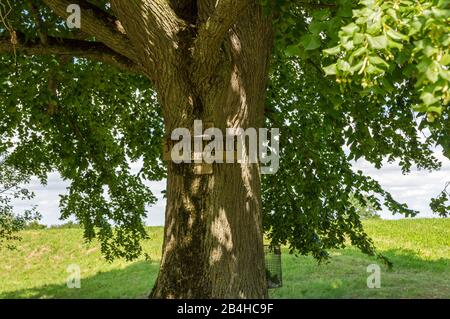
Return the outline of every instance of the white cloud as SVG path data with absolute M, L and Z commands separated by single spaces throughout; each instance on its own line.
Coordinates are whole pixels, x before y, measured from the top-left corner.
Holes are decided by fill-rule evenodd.
M 387 164 L 381 169 L 375 169 L 368 161 L 360 160 L 354 164 L 354 168 L 362 171 L 375 179 L 400 202 L 405 202 L 412 208 L 421 212 L 420 217 L 428 217 L 433 216 L 429 207 L 430 199 L 440 193 L 447 181 L 450 181 L 450 161 L 443 156 L 440 151 L 436 151 L 436 156 L 443 164 L 441 171 L 430 172 L 413 169 L 409 175 L 403 175 L 400 168 L 397 164 Z M 42 222 L 49 225 L 62 223 L 59 219 L 60 215 L 59 208 L 59 195 L 67 192 L 66 188 L 69 184 L 61 179 L 58 173 L 50 173 L 46 187 L 41 185 L 37 179 L 33 179 L 28 186 L 29 189 L 35 192 L 36 196 L 32 201 L 24 202 L 18 201 L 14 202 L 15 210 L 19 211 L 34 205 L 38 205 L 39 209 L 43 216 Z M 166 180 L 158 182 L 150 182 L 146 183 L 150 188 L 158 200 L 156 204 L 147 208 L 148 216 L 146 222 L 149 225 L 164 225 L 165 201 L 161 192 L 166 188 Z M 141 163 L 132 163 L 131 167 L 133 172 L 137 172 L 140 168 Z M 383 212 L 382 218 L 400 218 L 401 216 L 393 216 L 388 212 Z
M 406 175 L 402 174 L 400 167 L 397 163 L 390 164 L 386 163 L 379 171 L 366 161 L 360 160 L 354 164 L 354 168 L 361 170 L 366 174 L 372 177 L 380 183 L 383 188 L 391 193 L 395 199 L 400 202 L 408 204 L 409 207 L 420 212 L 419 217 L 434 217 L 429 206 L 430 200 L 441 192 L 445 186 L 446 182 L 450 181 L 450 161 L 442 155 L 442 151 L 438 150 L 434 154 L 443 164 L 441 170 L 430 172 L 413 168 L 410 173 Z M 384 210 L 382 218 L 399 218 L 402 216 L 392 214 Z
M 28 185 L 24 186 L 35 193 L 35 197 L 31 200 L 27 201 L 19 201 L 17 200 L 13 202 L 14 210 L 19 212 L 37 205 L 39 211 L 42 215 L 41 223 L 48 225 L 54 225 L 66 222 L 60 220 L 59 196 L 67 193 L 68 182 L 64 181 L 58 173 L 54 172 L 48 175 L 47 185 L 42 185 L 37 178 L 33 178 Z M 160 182 L 149 182 L 145 184 L 150 187 L 150 188 L 159 201 L 156 204 L 147 208 L 147 218 L 146 223 L 149 225 L 163 225 L 164 223 L 165 201 L 161 192 L 165 189 L 166 185 L 165 181 Z

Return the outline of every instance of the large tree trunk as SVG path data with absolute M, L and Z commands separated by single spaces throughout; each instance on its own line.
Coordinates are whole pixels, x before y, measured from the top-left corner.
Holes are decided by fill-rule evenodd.
M 166 224 L 164 240 L 163 255 L 160 272 L 152 297 L 160 298 L 266 298 L 267 290 L 265 275 L 262 232 L 259 173 L 256 166 L 228 164 L 215 165 L 213 175 L 193 175 L 189 165 L 170 164 L 168 180 L 168 202 L 166 212 Z
M 167 203 L 163 251 L 159 276 L 150 297 L 157 298 L 267 298 L 264 258 L 259 164 L 213 164 L 213 173 L 209 175 L 195 175 L 192 164 L 178 164 L 168 162 Z M 223 132 L 229 127 L 245 129 L 251 127 L 258 129 L 263 125 L 266 84 L 272 39 L 270 18 L 264 15 L 256 1 L 242 12 L 237 22 L 222 38 L 215 53 L 202 56 L 202 47 L 193 52 L 197 31 L 186 27 L 179 30 L 176 36 L 178 43 L 175 50 L 167 52 L 165 59 L 154 65 L 158 68 L 157 77 L 153 79 L 163 108 L 165 126 L 169 135 L 175 127 L 192 128 L 195 119 L 212 123 Z M 125 27 L 132 32 L 140 27 L 129 20 Z M 198 8 L 196 19 L 201 21 L 203 12 L 213 8 Z M 123 10 L 127 9 L 123 3 Z

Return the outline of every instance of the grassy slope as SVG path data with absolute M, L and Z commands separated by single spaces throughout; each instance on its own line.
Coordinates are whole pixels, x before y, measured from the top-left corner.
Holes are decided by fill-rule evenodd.
M 373 220 L 365 223 L 367 233 L 371 235 L 376 245 L 380 251 L 394 262 L 393 270 L 388 270 L 375 258 L 369 257 L 352 248 L 333 252 L 333 258 L 329 264 L 319 265 L 310 258 L 304 257 L 285 256 L 283 279 L 286 284 L 283 288 L 274 291 L 273 297 L 290 298 L 450 298 L 450 220 L 434 219 L 381 221 Z M 367 265 L 377 262 L 381 267 L 381 289 L 367 289 Z
M 367 276 L 366 267 L 373 263 L 379 263 L 376 259 L 365 256 L 353 248 L 332 252 L 333 258 L 329 264 L 319 265 L 310 257 L 298 257 L 283 254 L 283 275 L 284 287 L 270 292 L 273 298 L 383 298 L 387 297 L 400 298 L 450 298 L 450 220 L 436 219 L 384 221 L 366 221 L 366 230 L 373 238 L 378 248 L 396 264 L 391 272 L 382 266 L 381 289 L 368 289 L 366 285 Z M 150 255 L 151 261 L 140 260 L 130 263 L 119 261 L 109 263 L 103 260 L 99 251 L 98 245 L 82 243 L 82 230 L 77 229 L 29 231 L 23 233 L 23 240 L 16 251 L 0 250 L 0 298 L 139 298 L 147 295 L 156 277 L 162 237 L 162 228 L 149 228 L 151 239 L 144 244 L 144 249 Z M 68 289 L 65 284 L 68 274 L 65 269 L 71 264 L 79 264 L 82 274 L 81 289 Z

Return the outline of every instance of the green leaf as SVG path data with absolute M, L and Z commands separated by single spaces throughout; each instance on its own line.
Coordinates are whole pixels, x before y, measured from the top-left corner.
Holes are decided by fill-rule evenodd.
M 369 51 L 364 47 L 362 47 L 356 50 L 351 54 L 350 58 L 355 58 L 360 56 Z
M 346 35 L 350 35 L 351 36 L 355 33 L 361 29 L 354 23 L 351 23 L 346 26 L 342 27 L 342 29 L 341 29 Z
M 440 69 L 439 73 L 441 77 L 447 81 L 449 81 L 450 83 L 450 70 L 445 70 L 444 68 L 440 68 Z
M 383 74 L 384 72 L 384 70 L 372 64 L 369 64 L 366 70 L 367 73 L 370 74 L 375 74 L 375 75 L 379 74 Z
M 428 45 L 423 48 L 423 51 L 427 57 L 430 57 L 438 53 L 439 51 L 439 49 L 434 46 L 430 45 Z
M 301 49 L 297 46 L 299 45 L 289 45 L 285 50 L 285 54 L 290 57 L 291 56 L 297 56 L 301 54 Z
M 367 36 L 370 46 L 375 49 L 386 49 L 388 44 L 388 39 L 386 35 L 383 35 L 374 37 L 370 36 Z
M 327 8 L 327 9 L 316 10 L 313 14 L 313 18 L 318 20 L 321 21 L 325 20 L 329 17 L 331 12 L 330 9 Z
M 354 47 L 354 44 L 352 40 L 348 41 L 347 42 L 342 44 L 342 45 L 347 51 L 351 51 Z
M 364 61 L 362 59 L 360 62 L 355 65 L 353 65 L 350 69 L 350 73 L 352 73 L 352 74 L 358 71 L 360 71 L 363 65 Z
M 435 113 L 440 116 L 442 115 L 443 107 L 439 106 L 430 106 L 429 108 L 428 106 L 427 112 L 434 113 Z
M 388 47 L 391 48 L 395 48 L 399 50 L 399 51 L 403 49 L 403 44 L 397 42 L 390 39 L 388 41 Z
M 408 36 L 405 35 L 399 32 L 392 29 L 389 29 L 387 32 L 387 34 L 391 39 L 399 41 L 407 41 L 409 39 Z
M 447 53 L 443 55 L 440 61 L 441 64 L 446 66 L 446 65 L 450 64 L 450 54 L 448 53 Z
M 303 36 L 301 40 L 301 42 L 306 50 L 308 51 L 317 49 L 318 48 L 321 46 L 321 40 L 320 36 L 311 34 L 306 34 L 308 35 Z
M 352 5 L 351 1 L 341 1 L 337 15 L 341 17 L 352 17 Z
M 413 106 L 412 107 L 413 111 L 418 112 L 426 113 L 425 112 L 427 111 L 428 107 L 426 105 L 422 104 L 417 104 Z
M 420 97 L 424 104 L 428 106 L 433 104 L 440 100 L 438 99 L 440 98 L 435 97 L 433 93 L 429 92 L 423 92 Z
M 323 68 L 323 69 L 326 75 L 336 75 L 337 73 L 337 64 L 335 63 L 328 66 L 324 67 Z
M 366 34 L 360 33 L 355 33 L 353 37 L 353 41 L 355 45 L 356 45 L 360 44 L 364 42 L 366 36 L 364 35 Z
M 313 21 L 309 26 L 309 28 L 308 28 L 311 33 L 316 35 L 320 34 L 320 33 L 324 28 L 324 26 L 322 22 L 317 21 Z
M 430 82 L 434 83 L 438 81 L 439 76 L 440 64 L 435 61 L 433 61 L 428 67 L 425 72 L 426 76 Z
M 324 54 L 329 55 L 336 55 L 340 53 L 341 49 L 340 45 L 336 46 L 331 48 L 325 49 L 323 51 Z
M 417 66 L 417 70 L 421 73 L 425 73 L 428 68 L 432 62 L 431 60 L 427 58 L 423 58 L 419 64 Z
M 347 61 L 343 60 L 338 60 L 337 64 L 337 68 L 342 71 L 345 72 L 349 72 L 351 68 L 351 66 Z
M 382 77 L 380 81 L 383 86 L 383 87 L 388 93 L 392 93 L 395 89 L 396 88 L 392 85 L 391 81 L 386 79 L 386 77 Z
M 373 56 L 369 56 L 369 62 L 376 65 L 381 65 L 385 67 L 389 67 L 389 64 L 383 59 L 378 56 L 371 55 Z
M 434 7 L 431 8 L 431 9 L 434 15 L 439 18 L 443 18 L 445 19 L 450 17 L 450 10 L 446 9 L 442 9 Z
M 394 8 L 390 8 L 386 11 L 387 15 L 388 15 L 393 18 L 393 19 L 397 21 L 398 20 L 398 16 L 396 10 L 392 9 Z
M 420 32 L 422 28 L 422 24 L 419 20 L 415 20 L 410 24 L 410 28 L 409 31 L 408 36 L 412 36 Z

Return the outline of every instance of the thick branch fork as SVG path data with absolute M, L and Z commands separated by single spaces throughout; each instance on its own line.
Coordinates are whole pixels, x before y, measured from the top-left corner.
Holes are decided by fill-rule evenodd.
M 10 38 L 4 37 L 0 39 L 0 53 L 15 53 L 15 52 L 27 55 L 39 55 L 43 56 L 47 55 L 70 56 L 85 58 L 106 63 L 117 67 L 122 70 L 138 73 L 142 72 L 139 66 L 137 66 L 134 62 L 110 49 L 102 43 L 71 39 L 59 39 L 48 36 L 44 45 L 37 39 L 34 41 L 23 42 L 18 39 L 17 44 L 13 45 Z
M 82 45 L 78 49 L 73 46 L 54 42 L 47 51 L 37 45 L 21 46 L 22 52 L 36 54 L 56 53 L 71 51 L 76 55 L 118 65 L 124 69 L 136 69 L 140 66 L 146 66 L 145 73 L 154 81 L 164 72 L 173 72 L 169 68 L 176 64 L 177 52 L 183 41 L 180 36 L 185 29 L 189 28 L 190 24 L 178 16 L 167 0 L 111 0 L 112 14 L 93 5 L 88 0 L 80 0 L 75 3 L 80 5 L 82 17 L 81 31 L 95 38 L 98 43 L 88 46 L 83 43 L 71 43 Z M 193 71 L 197 73 L 197 80 L 205 79 L 214 70 L 222 41 L 242 12 L 248 10 L 249 5 L 256 4 L 257 0 L 218 0 L 210 7 L 209 16 L 205 19 L 199 20 L 191 47 Z M 65 20 L 70 14 L 66 9 L 74 1 L 68 0 L 42 0 L 56 14 Z M 3 52 L 7 48 L 3 45 Z
M 82 17 L 81 30 L 86 33 L 95 37 L 97 41 L 101 42 L 111 49 L 135 62 L 138 61 L 136 53 L 127 36 L 122 31 L 117 22 L 113 22 L 106 16 L 108 15 L 100 10 L 95 10 L 95 6 L 83 6 L 84 1 L 83 0 L 81 5 L 80 5 Z M 65 19 L 70 16 L 70 12 L 67 12 L 67 8 L 74 2 L 69 0 L 43 0 L 46 5 L 57 15 Z

